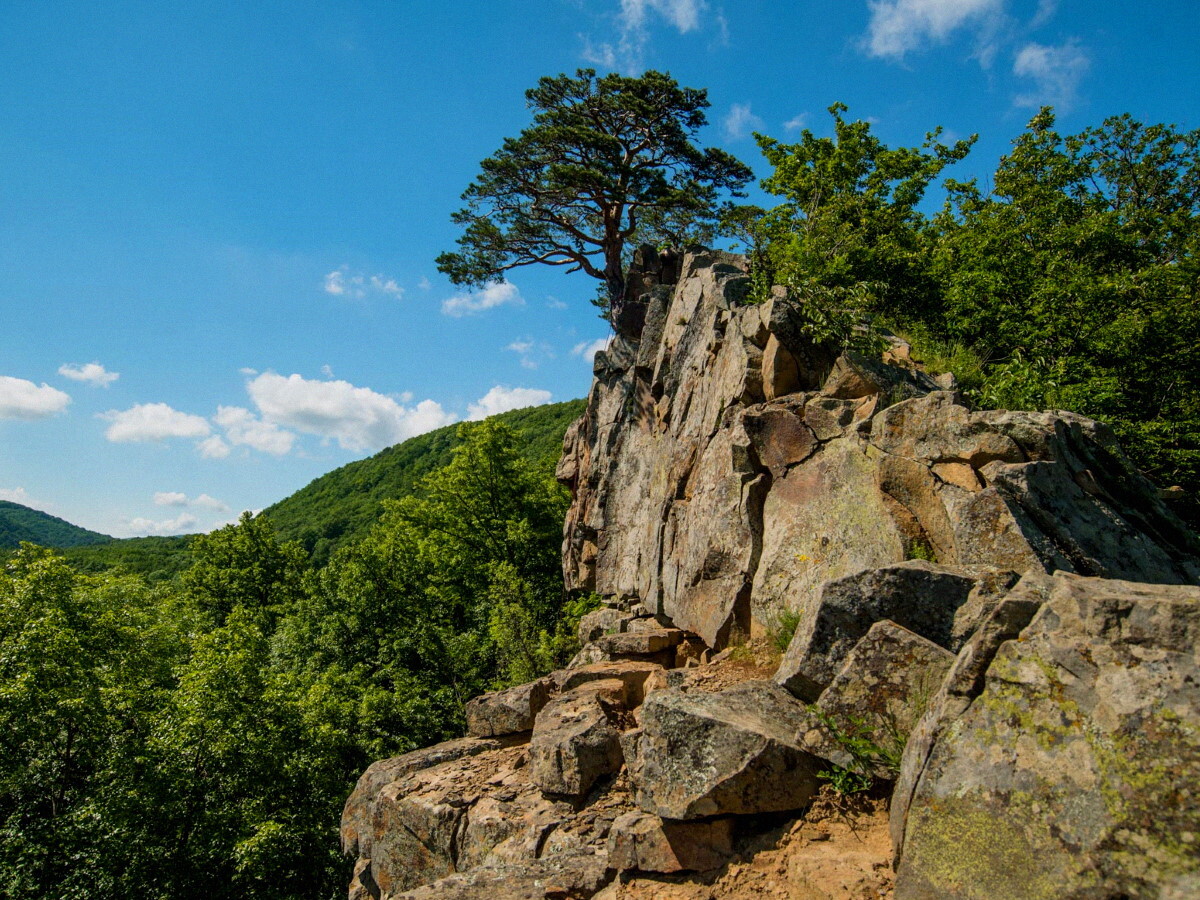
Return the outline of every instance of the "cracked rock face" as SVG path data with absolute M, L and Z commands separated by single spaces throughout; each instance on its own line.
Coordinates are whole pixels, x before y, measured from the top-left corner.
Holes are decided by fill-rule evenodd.
M 918 556 L 947 566 L 984 567 L 1016 573 L 1055 571 L 1167 584 L 1200 582 L 1200 550 L 1195 539 L 1125 460 L 1106 426 L 1066 412 L 971 411 L 961 399 L 893 352 L 889 363 L 852 354 L 839 357 L 805 337 L 797 305 L 778 290 L 764 305 L 745 306 L 745 261 L 739 256 L 707 251 L 684 254 L 677 286 L 655 285 L 636 319 L 643 325 L 624 329 L 598 358 L 586 413 L 567 433 L 558 475 L 574 495 L 564 533 L 564 571 L 568 586 L 637 602 L 719 649 L 737 632 L 776 628 L 782 609 L 803 610 L 816 601 L 825 582 Z
M 894 836 L 903 839 L 896 889 L 897 899 L 979 898 L 1038 900 L 1065 897 L 1135 897 L 1188 896 L 1200 881 L 1200 727 L 1200 685 L 1196 678 L 1196 649 L 1200 641 L 1200 589 L 1058 575 L 1043 590 L 1049 597 L 1018 638 L 1001 641 L 982 676 L 966 677 L 980 657 L 967 646 L 922 725 L 930 738 L 910 741 L 893 811 Z M 1006 616 L 1003 603 L 979 637 L 992 645 L 1025 616 Z

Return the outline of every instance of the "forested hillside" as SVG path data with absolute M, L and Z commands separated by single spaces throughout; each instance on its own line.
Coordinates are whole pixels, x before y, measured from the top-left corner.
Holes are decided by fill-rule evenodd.
M 318 572 L 297 543 L 280 541 L 264 515 L 191 539 L 190 566 L 180 578 L 152 585 L 141 575 L 81 573 L 52 551 L 28 546 L 9 557 L 0 582 L 0 896 L 98 898 L 152 897 L 328 898 L 342 894 L 349 874 L 337 848 L 339 809 L 359 773 L 371 761 L 461 734 L 465 700 L 491 687 L 525 680 L 564 662 L 575 650 L 574 625 L 588 604 L 563 592 L 559 550 L 567 494 L 552 478 L 552 457 L 539 450 L 532 464 L 524 437 L 495 419 L 457 427 L 447 464 L 416 482 L 414 494 L 384 502 L 382 516 L 358 541 L 341 545 Z
M 49 547 L 64 548 L 108 543 L 115 540 L 109 536 L 78 527 L 58 517 L 9 501 L 0 501 L 0 549 L 15 549 L 23 541 Z
M 410 495 L 420 479 L 449 462 L 453 449 L 461 443 L 457 426 L 451 425 L 410 439 L 382 451 L 372 457 L 351 463 L 320 477 L 302 489 L 264 510 L 281 540 L 296 540 L 310 554 L 315 565 L 324 565 L 338 544 L 361 538 L 379 517 L 382 501 Z M 516 410 L 500 414 L 494 418 L 515 431 L 521 456 L 533 464 L 557 461 L 566 427 L 583 412 L 584 400 L 571 401 Z

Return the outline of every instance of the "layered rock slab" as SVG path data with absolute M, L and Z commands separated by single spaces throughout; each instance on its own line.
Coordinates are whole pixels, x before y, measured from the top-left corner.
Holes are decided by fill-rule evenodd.
M 812 753 L 843 768 L 894 781 L 908 737 L 941 684 L 956 655 L 889 620 L 877 622 L 853 648 L 836 677 L 815 705 L 820 720 L 804 737 L 803 743 Z
M 964 605 L 979 579 L 971 573 L 918 560 L 870 569 L 825 584 L 817 601 L 802 607 L 800 623 L 780 665 L 776 680 L 804 700 L 816 700 L 845 662 L 849 653 L 876 622 L 887 619 L 943 647 L 951 647 L 956 613 Z
M 627 757 L 639 807 L 667 819 L 687 820 L 722 815 L 785 811 L 803 807 L 819 787 L 817 772 L 824 764 L 801 747 L 800 736 L 813 722 L 805 707 L 777 685 L 766 681 L 749 681 L 719 692 L 706 693 L 667 688 L 650 693 L 640 711 L 641 728 L 626 737 Z
M 921 898 L 988 898 L 992 900 L 1106 896 L 1151 897 L 1172 895 L 1200 881 L 1200 679 L 1195 652 L 1200 640 L 1200 589 L 1058 576 L 1046 602 L 1017 640 L 1003 642 L 987 668 L 981 689 L 961 715 L 943 729 L 926 758 L 908 806 L 896 892 L 898 900 Z
M 986 566 L 1017 573 L 1058 570 L 1159 583 L 1200 583 L 1200 545 L 1130 466 L 1107 427 L 1067 412 L 973 412 L 957 394 L 917 370 L 894 341 L 888 362 L 851 353 L 839 357 L 806 336 L 802 306 L 780 288 L 761 306 L 745 306 L 745 260 L 727 253 L 685 253 L 675 288 L 657 285 L 646 300 L 642 327 L 625 328 L 598 357 L 586 414 L 568 431 L 558 477 L 573 492 L 564 532 L 564 571 L 568 586 L 640 602 L 720 650 L 739 632 L 759 633 L 774 627 L 784 609 L 799 610 L 815 600 L 825 582 L 918 556 L 951 566 Z

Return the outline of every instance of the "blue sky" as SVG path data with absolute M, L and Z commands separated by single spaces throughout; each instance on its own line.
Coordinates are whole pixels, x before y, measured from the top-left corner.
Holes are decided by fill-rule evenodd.
M 804 127 L 825 134 L 830 103 L 843 101 L 891 144 L 916 145 L 937 124 L 952 138 L 978 133 L 980 142 L 955 177 L 985 176 L 1041 103 L 1056 105 L 1061 130 L 1074 132 L 1116 113 L 1200 128 L 1200 20 L 1194 0 L 859 0 L 767 2 L 704 0 L 567 0 L 463 2 L 72 2 L 5 0 L 0 12 L 0 495 L 117 536 L 201 531 L 270 504 L 325 472 L 429 428 L 511 407 L 584 396 L 590 383 L 590 352 L 607 333 L 588 301 L 596 289 L 586 276 L 522 269 L 490 291 L 465 295 L 437 273 L 432 260 L 457 237 L 449 218 L 481 160 L 529 122 L 522 93 L 540 77 L 587 65 L 633 73 L 653 67 L 710 92 L 708 143 L 729 149 L 766 176 L 751 131 L 788 139 Z

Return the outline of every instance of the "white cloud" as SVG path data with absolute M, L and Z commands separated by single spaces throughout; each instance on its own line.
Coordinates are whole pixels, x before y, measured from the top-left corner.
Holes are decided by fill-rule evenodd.
M 1003 12 L 1004 0 L 867 0 L 872 14 L 864 46 L 870 56 L 898 59 L 902 59 L 907 53 L 921 48 L 928 42 L 940 42 L 946 40 L 951 33 L 969 24 L 983 22 Z
M 190 506 L 222 512 L 226 512 L 230 509 L 227 504 L 205 493 L 200 494 L 195 498 L 190 500 L 184 492 L 156 492 L 153 499 L 156 505 L 163 506 L 185 507 Z
M 700 25 L 700 16 L 707 6 L 705 0 L 621 0 L 621 19 L 627 29 L 641 29 L 645 27 L 648 14 L 651 10 L 663 17 L 682 34 L 698 29 Z
M 69 395 L 43 383 L 39 386 L 27 380 L 9 376 L 0 376 L 0 419 L 4 418 L 30 420 L 44 418 L 62 413 L 72 400 Z
M 228 457 L 230 453 L 230 448 L 219 435 L 213 435 L 196 444 L 202 458 L 211 459 L 222 459 Z
M 515 340 L 502 349 L 519 354 L 521 367 L 528 369 L 537 369 L 539 364 L 537 357 L 542 356 L 549 358 L 555 358 L 552 348 L 548 343 L 535 341 L 531 338 L 527 337 Z
M 1023 46 L 1018 52 L 1014 60 L 1013 71 L 1016 76 L 1032 78 L 1036 86 L 1034 90 L 1017 96 L 1014 101 L 1017 106 L 1038 106 L 1049 104 L 1062 107 L 1069 106 L 1074 101 L 1078 85 L 1090 66 L 1090 58 L 1074 39 L 1059 46 L 1049 46 L 1031 42 Z
M 204 438 L 212 432 L 209 423 L 202 417 L 177 411 L 165 403 L 138 404 L 125 411 L 111 410 L 98 416 L 112 423 L 104 434 L 111 442 L 132 442 L 159 441 L 170 438 Z
M 183 512 L 176 519 L 162 520 L 153 520 L 141 517 L 128 520 L 127 527 L 130 532 L 136 535 L 165 535 L 186 533 L 197 524 L 197 519 L 189 513 Z
M 546 307 L 553 309 L 568 309 L 568 304 L 553 296 L 549 296 L 546 301 Z
M 742 104 L 734 103 L 723 121 L 723 126 L 727 138 L 733 140 L 745 137 L 752 131 L 763 128 L 763 120 L 752 112 L 750 104 Z
M 59 374 L 72 380 L 89 383 L 95 386 L 107 387 L 120 377 L 119 373 L 109 372 L 98 361 L 86 364 L 63 364 L 58 370 Z
M 344 381 L 324 381 L 308 380 L 297 374 L 285 377 L 268 371 L 249 382 L 246 388 L 265 421 L 334 440 L 343 448 L 356 451 L 382 448 L 455 421 L 455 416 L 446 413 L 437 402 L 426 399 L 411 407 L 402 405 L 392 398 Z
M 240 375 L 251 377 L 259 374 L 257 370 L 253 368 L 249 367 L 243 367 L 238 370 Z
M 611 338 L 607 337 L 588 342 L 582 342 L 575 345 L 571 351 L 572 355 L 579 356 L 589 362 L 592 362 L 596 353 L 606 350 L 610 342 Z
M 426 277 L 422 276 L 418 283 L 418 288 L 423 291 L 427 291 L 431 290 L 432 286 L 430 280 Z
M 783 126 L 786 131 L 799 131 L 807 126 L 808 118 L 808 113 L 799 113 L 791 119 L 784 123 Z
M 332 368 L 329 364 L 326 364 L 321 366 L 321 374 L 329 378 L 333 378 L 334 374 Z
M 507 388 L 497 385 L 478 401 L 468 406 L 468 419 L 474 421 L 506 411 L 532 406 L 537 406 L 550 402 L 552 396 L 549 391 L 539 389 L 519 388 Z
M 21 504 L 26 506 L 31 505 L 31 499 L 28 493 L 24 487 L 19 487 L 12 489 L 6 489 L 0 488 L 0 500 Z
M 395 279 L 379 274 L 368 276 L 362 273 L 351 273 L 348 266 L 344 265 L 324 276 L 324 292 L 337 296 L 344 296 L 355 299 L 363 299 L 369 294 L 379 294 L 387 296 L 402 297 L 404 292 Z
M 522 306 L 525 302 L 516 286 L 506 280 L 489 285 L 477 293 L 456 295 L 442 302 L 442 313 L 456 318 L 504 305 Z
M 280 428 L 275 423 L 263 421 L 248 409 L 241 407 L 218 406 L 218 411 L 213 420 L 225 431 L 225 439 L 233 446 L 244 445 L 265 453 L 277 456 L 285 455 L 291 451 L 296 435 Z
M 702 30 L 704 13 L 708 12 L 709 4 L 704 0 L 620 0 L 620 7 L 616 17 L 619 35 L 616 43 L 604 42 L 594 43 L 589 35 L 581 35 L 584 44 L 583 53 L 585 60 L 608 69 L 636 70 L 640 68 L 653 19 L 663 20 L 681 34 Z M 716 27 L 723 40 L 727 40 L 728 26 L 723 15 L 716 16 Z

